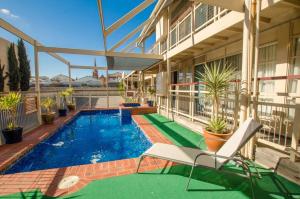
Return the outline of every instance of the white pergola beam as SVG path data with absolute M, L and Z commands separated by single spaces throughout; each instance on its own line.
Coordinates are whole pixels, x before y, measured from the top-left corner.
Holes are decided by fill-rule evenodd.
M 23 32 L 9 23 L 4 20 L 0 18 L 0 27 L 1 27 L 7 31 L 20 38 L 27 42 L 33 46 L 35 45 L 39 46 L 43 46 L 42 44 L 37 41 L 35 43 L 35 39 L 34 39 Z M 49 53 L 49 55 L 62 62 L 65 64 L 68 64 L 68 61 L 62 57 L 58 55 L 53 53 Z
M 107 67 L 93 66 L 89 66 L 75 65 L 70 65 L 70 68 L 73 69 L 92 69 L 103 70 L 107 70 Z
M 244 12 L 244 0 L 190 0 L 198 3 L 202 3 L 214 6 L 219 6 L 223 8 L 239 12 Z
M 138 36 L 136 39 L 135 39 L 126 46 L 121 52 L 127 52 L 131 50 L 133 48 L 131 47 L 136 47 L 136 44 L 139 38 Z
M 84 55 L 101 56 L 105 56 L 105 51 L 90 50 L 82 49 L 65 48 L 53 47 L 38 46 L 38 51 L 40 52 L 57 53 L 74 54 Z
M 104 56 L 119 57 L 136 58 L 155 59 L 163 59 L 163 55 L 149 54 L 130 53 L 118 52 L 112 52 L 106 51 L 108 52 L 102 51 L 93 50 L 79 49 L 66 48 L 52 47 L 38 46 L 37 49 L 40 52 L 56 53 L 75 54 L 83 55 L 100 56 Z
M 146 54 L 132 53 L 116 52 L 106 52 L 106 56 L 117 57 L 135 58 L 154 59 L 163 59 L 163 55 L 150 54 Z
M 153 0 L 146 0 L 139 5 L 133 9 L 117 21 L 105 30 L 104 35 L 105 33 L 105 37 L 106 36 L 110 34 L 124 24 L 135 16 L 139 13 L 145 9 L 151 4 L 155 1 Z
M 148 23 L 150 21 L 148 20 L 147 20 L 141 24 L 136 28 L 128 34 L 116 44 L 108 51 L 113 51 L 120 46 L 126 41 L 134 35 L 144 27 L 144 25 Z

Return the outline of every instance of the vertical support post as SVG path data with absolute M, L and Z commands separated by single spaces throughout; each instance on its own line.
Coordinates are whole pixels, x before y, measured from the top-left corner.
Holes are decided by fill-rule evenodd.
M 171 59 L 167 58 L 167 82 L 166 80 L 167 84 L 166 82 L 167 86 L 166 84 L 167 88 L 167 116 L 169 119 L 169 114 L 171 106 L 170 91 L 171 88 L 170 87 L 171 83 L 170 85 L 171 81 L 171 67 L 170 60 Z
M 38 42 L 34 41 L 34 52 L 35 68 L 35 91 L 37 94 L 37 106 L 38 122 L 40 124 L 42 124 L 41 115 L 41 99 L 40 88 L 40 84 L 39 79 L 40 81 L 39 72 L 39 59 L 38 54 L 37 43 Z
M 171 77 L 171 73 L 170 75 L 171 71 L 170 60 L 168 56 L 168 52 L 170 48 L 170 38 L 169 40 L 170 34 L 170 21 L 171 15 L 170 8 L 168 5 L 167 12 L 168 10 L 167 25 L 167 51 L 166 55 L 167 69 L 167 117 L 169 118 L 170 98 L 169 100 L 170 96 L 169 89 L 170 89 Z
M 259 48 L 259 44 L 260 24 L 260 14 L 261 4 L 261 0 L 256 0 L 256 13 L 255 35 L 254 54 L 253 76 L 254 81 L 253 82 L 253 99 L 252 97 L 253 102 L 252 115 L 255 120 L 259 119 L 258 118 L 257 114 L 258 104 L 258 83 L 257 79 L 258 75 L 258 64 Z M 252 159 L 254 158 L 254 149 L 256 140 L 255 137 L 251 139 L 249 145 L 249 158 Z
M 178 115 L 179 109 L 179 91 L 178 93 L 179 89 L 179 85 L 176 85 L 175 88 L 176 90 L 175 95 L 176 93 L 175 99 L 176 108 L 175 106 L 176 110 L 175 108 L 176 111 L 176 115 Z
M 250 4 L 251 0 L 245 0 L 244 16 L 243 27 L 243 42 L 242 63 L 242 67 L 241 88 L 241 94 L 240 115 L 240 124 L 244 122 L 249 114 L 247 114 L 248 108 L 248 80 L 249 75 L 248 77 L 249 53 L 249 48 L 250 28 Z M 242 154 L 245 155 L 245 146 L 242 150 Z
M 300 118 L 300 104 L 296 104 L 295 111 L 295 115 L 293 128 L 292 135 L 291 151 L 290 156 L 291 161 L 295 162 L 296 160 L 296 153 L 298 149 L 300 136 L 300 122 L 299 124 Z
M 109 108 L 109 92 L 108 83 L 109 79 L 108 68 L 106 68 L 106 92 L 107 98 L 106 96 L 107 100 L 106 99 L 107 102 L 107 108 Z
M 68 74 L 69 78 L 68 82 L 69 84 L 69 88 L 71 88 L 71 69 L 70 62 L 68 62 Z
M 247 117 L 248 99 L 248 70 L 249 50 L 249 43 L 250 29 L 249 31 L 250 25 L 249 13 L 250 9 L 250 0 L 245 0 L 245 9 L 243 25 L 243 45 L 242 60 L 242 64 L 241 91 L 241 97 L 240 116 L 240 121 L 241 123 L 245 121 Z
M 143 71 L 141 71 L 141 82 L 142 88 L 141 86 L 142 93 L 142 97 L 145 98 L 145 75 Z

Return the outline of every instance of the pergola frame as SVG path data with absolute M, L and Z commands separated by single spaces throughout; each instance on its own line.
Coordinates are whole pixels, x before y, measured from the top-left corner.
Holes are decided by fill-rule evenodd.
M 108 71 L 108 67 L 74 65 L 64 58 L 56 53 L 75 54 L 82 55 L 101 56 L 105 56 L 106 60 L 108 56 L 114 56 L 132 58 L 155 59 L 163 59 L 163 56 L 159 55 L 141 53 L 141 54 L 136 53 L 118 52 L 114 52 L 115 49 L 119 47 L 130 38 L 139 31 L 147 24 L 149 20 L 147 20 L 141 24 L 113 46 L 108 52 L 107 47 L 107 36 L 109 35 L 130 20 L 139 13 L 145 9 L 155 1 L 153 0 L 146 0 L 126 14 L 113 24 L 106 29 L 104 25 L 104 18 L 102 8 L 102 4 L 101 0 L 97 0 L 97 4 L 99 17 L 101 25 L 103 41 L 104 45 L 104 51 L 99 50 L 77 49 L 67 48 L 51 47 L 47 47 L 4 20 L 0 18 L 0 27 L 4 29 L 14 35 L 22 39 L 32 45 L 34 49 L 35 71 L 35 90 L 37 93 L 37 100 L 38 120 L 41 125 L 41 115 L 40 98 L 41 100 L 40 89 L 39 74 L 40 70 L 39 63 L 39 52 L 44 52 L 48 54 L 54 58 L 67 65 L 68 69 L 69 81 L 69 87 L 71 87 L 71 69 L 87 69 L 106 70 L 106 83 L 107 103 L 107 107 L 109 107 L 109 101 L 108 78 L 109 78 Z M 126 48 L 131 47 L 137 39 L 135 39 L 133 43 L 132 41 Z

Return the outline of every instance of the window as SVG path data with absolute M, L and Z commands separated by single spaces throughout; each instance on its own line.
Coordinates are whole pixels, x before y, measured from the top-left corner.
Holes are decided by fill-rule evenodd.
M 237 76 L 236 79 L 241 79 L 241 75 L 242 61 L 242 54 L 236 54 L 238 55 L 234 55 L 226 57 L 226 64 L 231 67 L 235 68 L 237 72 Z
M 272 45 L 265 46 L 260 48 L 259 52 L 258 65 L 258 77 L 271 77 L 275 76 L 276 68 L 276 44 L 272 44 Z M 274 86 L 275 82 L 272 80 L 261 80 L 259 83 L 259 90 L 260 92 L 264 92 L 273 93 L 274 91 Z
M 298 38 L 296 38 L 294 42 L 293 55 L 291 58 L 291 61 L 289 73 L 291 75 L 299 75 L 300 73 L 300 37 Z M 295 79 L 291 79 L 293 80 L 289 80 L 288 89 L 289 92 L 292 93 L 296 93 L 297 91 L 298 84 L 299 80 Z

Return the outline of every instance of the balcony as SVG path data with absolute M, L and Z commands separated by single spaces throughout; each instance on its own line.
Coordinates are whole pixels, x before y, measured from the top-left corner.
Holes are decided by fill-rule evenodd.
M 192 35 L 197 33 L 204 29 L 208 26 L 219 20 L 224 16 L 230 12 L 229 10 L 214 6 L 212 6 L 200 3 L 192 8 L 190 12 L 186 13 L 185 12 L 185 16 L 181 16 L 175 23 L 171 25 L 169 35 L 169 51 L 180 45 L 184 41 L 192 37 Z M 165 54 L 167 51 L 167 38 L 163 38 L 156 42 L 149 51 L 150 52 L 156 54 Z

